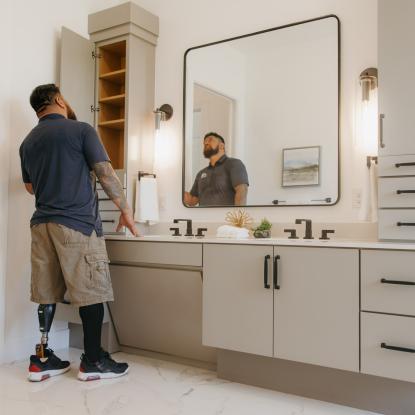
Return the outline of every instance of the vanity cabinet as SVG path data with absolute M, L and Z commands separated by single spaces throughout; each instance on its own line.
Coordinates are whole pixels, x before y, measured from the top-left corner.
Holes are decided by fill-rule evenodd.
M 225 349 L 354 371 L 359 371 L 359 260 L 358 249 L 345 249 L 302 247 L 256 246 L 204 244 L 203 329 L 203 342 L 207 345 Z
M 65 28 L 62 29 L 61 63 L 60 84 L 62 92 L 74 109 L 80 121 L 85 121 L 95 126 L 124 188 L 130 206 L 134 206 L 135 185 L 139 170 L 148 169 L 141 154 L 148 139 L 154 135 L 154 124 L 152 118 L 154 107 L 155 59 L 155 49 L 158 33 L 158 18 L 135 4 L 129 2 L 89 15 L 88 22 L 89 40 Z M 105 233 L 114 233 L 118 222 L 113 219 L 119 209 L 106 201 L 106 197 L 101 195 L 99 199 L 100 212 L 107 212 L 103 223 Z

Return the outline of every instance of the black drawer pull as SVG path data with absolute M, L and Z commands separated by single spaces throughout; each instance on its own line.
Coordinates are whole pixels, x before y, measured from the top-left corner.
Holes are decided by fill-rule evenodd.
M 269 289 L 270 289 L 270 285 L 268 282 L 268 262 L 270 258 L 270 255 L 266 255 L 264 258 L 264 288 Z
M 400 194 L 411 193 L 415 193 L 415 190 L 397 190 L 397 192 L 395 193 Z
M 273 277 L 274 289 L 280 290 L 280 285 L 278 285 L 278 261 L 280 258 L 279 254 L 274 257 L 274 262 Z
M 405 281 L 394 280 L 390 280 L 383 278 L 381 279 L 381 283 L 389 284 L 404 285 L 415 286 L 415 282 Z
M 381 343 L 381 348 L 382 348 L 390 350 L 399 351 L 409 353 L 415 353 L 415 349 L 408 348 L 395 346 L 390 346 L 385 343 Z
M 108 201 L 113 199 L 107 198 L 100 198 L 97 200 L 102 201 Z
M 400 226 L 415 226 L 415 223 L 405 222 L 397 222 L 397 224 L 395 225 Z
M 415 162 L 408 162 L 406 163 L 396 163 L 395 166 L 396 168 L 408 166 L 415 166 Z
M 115 223 L 115 220 L 101 220 L 102 223 Z

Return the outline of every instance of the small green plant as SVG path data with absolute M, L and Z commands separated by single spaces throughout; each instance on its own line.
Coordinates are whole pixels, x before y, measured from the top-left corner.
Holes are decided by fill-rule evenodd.
M 263 218 L 260 223 L 259 226 L 255 228 L 255 230 L 262 231 L 266 230 L 270 230 L 272 226 L 272 224 L 265 218 Z

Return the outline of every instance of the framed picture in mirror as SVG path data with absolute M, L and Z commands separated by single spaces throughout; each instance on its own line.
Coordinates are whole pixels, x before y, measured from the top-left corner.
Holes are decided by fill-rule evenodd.
M 320 146 L 310 146 L 306 147 L 286 148 L 283 151 L 282 186 L 286 187 L 295 186 L 310 186 L 319 185 L 320 169 Z

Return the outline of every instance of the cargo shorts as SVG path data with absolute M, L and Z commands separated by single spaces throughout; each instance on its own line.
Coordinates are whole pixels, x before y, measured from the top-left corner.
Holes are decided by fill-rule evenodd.
M 40 304 L 49 304 L 66 301 L 76 306 L 83 306 L 110 301 L 113 301 L 113 292 L 109 269 L 109 261 L 104 238 L 96 235 L 95 231 L 89 236 L 59 224 L 50 222 L 35 225 L 31 227 L 31 263 L 32 267 L 31 280 L 31 301 Z

